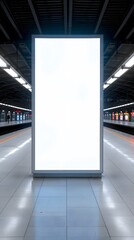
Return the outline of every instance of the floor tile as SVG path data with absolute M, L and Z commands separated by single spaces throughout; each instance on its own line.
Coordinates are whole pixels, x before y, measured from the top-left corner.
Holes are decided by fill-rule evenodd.
M 66 187 L 64 186 L 54 186 L 56 185 L 52 186 L 48 186 L 42 185 L 42 186 L 39 193 L 39 197 L 66 197 Z
M 10 197 L 0 197 L 0 213 L 2 211 L 5 206 L 6 206 L 8 201 L 9 201 Z
M 67 197 L 67 206 L 68 208 L 72 208 L 77 207 L 75 208 L 84 207 L 82 208 L 86 207 L 84 208 L 93 207 L 98 207 L 97 201 L 96 200 L 94 196 L 92 195 L 88 196 L 82 197 L 81 196 L 73 197 Z
M 32 218 L 30 220 L 29 226 L 32 227 L 38 228 L 39 227 L 66 227 L 66 216 L 51 216 L 45 215 L 47 216 L 32 216 Z
M 104 227 L 84 227 L 80 228 L 82 227 L 77 228 L 77 227 L 74 228 L 70 227 L 72 228 L 69 227 L 67 231 L 67 240 L 110 240 L 110 238 L 106 228 Z
M 90 182 L 88 178 L 84 179 L 80 178 L 67 178 L 67 186 L 80 186 L 78 187 L 86 186 L 91 188 Z
M 56 178 L 45 178 L 43 184 L 43 185 L 48 186 L 66 186 L 66 179 Z
M 16 189 L 16 186 L 11 186 L 13 187 L 10 186 L 0 185 L 0 197 L 9 197 L 13 196 L 14 193 Z
M 120 216 L 124 217 L 122 216 L 126 217 L 128 216 L 133 217 L 133 214 L 132 213 L 126 205 L 121 203 L 107 202 L 108 203 L 103 204 L 105 203 L 101 204 L 101 202 L 99 205 L 101 212 L 104 218 L 106 215 L 106 218 L 109 214 L 110 217 L 119 216 L 120 218 Z
M 134 237 L 134 217 L 108 217 L 104 219 L 109 232 L 111 237 Z
M 66 214 L 66 198 L 64 197 L 42 197 L 38 198 L 33 212 L 33 216 L 44 216 L 48 215 L 65 216 Z
M 50 227 L 45 228 L 43 227 L 34 228 L 32 227 L 28 227 L 27 232 L 26 230 L 25 240 L 28 239 L 30 238 L 28 237 L 32 237 L 34 239 L 38 239 L 38 237 L 44 237 L 44 239 L 51 240 L 57 240 L 55 239 L 62 240 L 66 240 L 66 228 L 62 228 Z
M 95 197 L 97 200 L 98 204 L 105 203 L 103 204 L 111 202 L 114 203 L 121 203 L 125 202 L 123 200 L 117 191 L 109 191 L 107 192 L 97 192 L 95 193 Z
M 67 196 L 70 197 L 76 197 L 80 196 L 82 197 L 89 196 L 93 196 L 93 192 L 89 184 L 89 186 L 84 186 L 74 185 L 70 186 L 72 185 L 68 186 L 67 187 Z
M 21 237 L 10 237 L 12 238 L 8 237 L 4 238 L 6 237 L 2 238 L 0 236 L 0 240 L 23 240 L 25 238 Z
M 67 226 L 70 227 L 82 227 L 99 226 L 103 226 L 105 225 L 100 212 L 98 208 L 71 208 L 67 209 Z
M 0 237 L 23 237 L 27 228 L 29 220 L 29 219 L 24 218 L 20 217 L 6 217 L 4 218 L 0 217 Z
M 35 199 L 33 198 L 22 197 L 20 198 L 12 197 L 9 201 L 8 203 L 1 213 L 0 217 L 6 217 L 10 216 L 11 217 L 24 216 L 28 217 L 26 216 L 31 216 L 35 203 Z
M 134 194 L 130 194 L 132 195 L 124 195 L 122 196 L 124 201 L 129 208 L 132 212 L 134 215 Z
M 23 150 L 17 153 L 15 158 L 10 157 L 8 161 L 4 163 L 0 162 L 1 166 L 0 171 L 0 208 L 1 212 L 0 219 L 0 240 L 67 240 L 110 240 L 109 233 L 112 240 L 134 240 L 134 193 L 133 163 L 127 163 L 127 159 L 123 159 L 123 155 L 119 157 L 115 150 L 111 149 L 105 144 L 105 150 L 104 155 L 105 159 L 104 166 L 104 172 L 102 178 L 91 179 L 87 178 L 82 179 L 80 178 L 49 178 L 33 179 L 31 175 L 31 162 L 30 145 Z M 107 133 L 106 135 L 112 143 L 122 151 L 126 149 L 124 144 L 122 148 L 122 140 L 116 137 L 116 139 L 112 137 L 112 134 Z M 5 147 L 2 154 L 7 154 L 18 145 L 20 140 L 22 143 L 27 135 L 23 135 L 18 141 L 11 141 L 9 148 Z M 133 155 L 133 149 L 128 148 L 128 154 Z
M 36 181 L 31 178 L 32 179 L 24 179 L 24 181 L 22 183 L 17 189 L 14 194 L 14 196 L 18 197 L 27 196 L 31 197 L 34 196 L 38 196 L 43 180 L 42 181 L 38 180 L 40 181 Z
M 134 240 L 134 237 L 114 237 L 112 238 L 110 239 L 112 240 Z
M 98 180 L 92 180 L 90 182 L 93 190 L 94 192 L 98 192 L 102 193 L 100 192 L 115 191 L 116 189 L 115 188 L 110 181 L 107 181 L 109 180 L 102 182 L 104 181 Z

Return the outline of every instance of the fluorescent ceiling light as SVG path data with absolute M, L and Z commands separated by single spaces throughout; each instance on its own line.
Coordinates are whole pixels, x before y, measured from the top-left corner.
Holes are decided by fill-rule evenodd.
M 118 78 L 119 77 L 120 77 L 127 71 L 129 70 L 127 69 L 119 69 L 114 75 L 114 77 Z
M 15 80 L 19 82 L 21 84 L 31 92 L 32 92 L 31 85 L 27 83 L 27 81 L 13 68 L 1 55 L 0 58 L 0 67 L 2 67 L 4 71 L 6 71 L 11 77 L 15 78 Z
M 25 84 L 27 82 L 21 77 L 19 78 L 14 78 L 21 84 Z
M 7 69 L 4 69 L 4 71 L 5 71 L 11 76 L 14 78 L 18 77 L 18 74 L 15 72 L 16 71 L 11 68 Z
M 104 84 L 103 87 L 103 89 L 105 89 L 110 85 L 108 84 Z
M 125 67 L 132 67 L 134 64 L 134 56 L 128 60 L 125 65 Z
M 107 84 L 111 84 L 118 79 L 116 78 L 110 78 L 107 82 Z
M 102 111 L 106 111 L 118 108 L 127 106 L 132 105 L 134 105 L 134 102 L 129 103 L 125 104 L 112 107 L 105 109 Z
M 23 108 L 16 106 L 11 105 L 4 103 L 0 103 L 0 105 L 9 107 L 17 109 L 24 110 L 32 112 L 32 110 L 30 109 Z
M 24 84 L 24 87 L 28 89 L 31 89 L 31 85 L 29 84 Z
M 7 63 L 0 57 L 0 67 L 7 67 Z

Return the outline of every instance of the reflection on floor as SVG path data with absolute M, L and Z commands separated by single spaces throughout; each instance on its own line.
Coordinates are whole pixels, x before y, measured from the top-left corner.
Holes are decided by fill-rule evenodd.
M 129 135 L 105 128 L 104 135 L 104 173 L 102 179 L 73 179 L 69 178 L 63 179 L 33 179 L 31 175 L 31 134 L 30 129 L 20 131 L 0 137 L 0 226 L 0 240 L 52 240 L 134 240 L 134 149 L 134 137 Z

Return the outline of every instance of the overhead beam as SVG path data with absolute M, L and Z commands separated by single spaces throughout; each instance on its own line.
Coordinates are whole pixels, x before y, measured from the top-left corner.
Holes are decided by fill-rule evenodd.
M 16 45 L 14 44 L 12 44 L 12 45 L 15 50 L 19 55 L 21 57 L 25 64 L 28 68 L 29 70 L 30 68 L 30 67 L 26 60 L 25 59 L 23 55 Z
M 68 30 L 69 34 L 71 34 L 72 30 L 72 18 L 73 4 L 73 0 L 69 0 L 69 22 L 68 27 L 69 25 Z
M 3 1 L 1 0 L 0 3 L 0 4 L 6 15 L 8 19 L 12 25 L 13 27 L 16 31 L 21 39 L 22 39 L 22 36 L 19 30 L 12 17 L 11 16 L 11 15 L 8 10 Z
M 67 34 L 67 0 L 64 0 L 64 33 Z
M 30 8 L 35 22 L 38 30 L 41 35 L 42 32 L 39 21 L 36 14 L 33 4 L 32 0 L 28 0 L 28 3 Z
M 96 27 L 94 32 L 96 33 L 98 30 L 102 20 L 104 14 L 106 9 L 109 2 L 109 0 L 105 0 L 104 4 L 103 5 L 102 9 L 100 13 Z
M 3 28 L 2 24 L 0 24 L 0 28 L 3 33 L 8 40 L 10 40 L 10 38 L 4 27 Z
M 113 38 L 115 39 L 118 35 L 127 22 L 129 18 L 133 12 L 134 8 L 134 4 L 131 9 L 129 11 L 122 23 L 118 30 L 116 32 Z
M 134 32 L 134 27 L 133 27 L 126 37 L 127 41 L 130 37 Z

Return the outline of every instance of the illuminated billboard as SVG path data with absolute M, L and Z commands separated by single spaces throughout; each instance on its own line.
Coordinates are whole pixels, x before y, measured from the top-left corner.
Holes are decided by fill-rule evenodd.
M 48 36 L 33 36 L 33 62 L 32 66 L 33 76 L 33 95 L 32 99 L 33 111 L 32 139 L 33 139 L 32 153 L 33 165 L 33 174 L 52 175 L 61 176 L 59 175 L 70 176 L 74 175 L 82 176 L 98 174 L 102 174 L 102 88 L 102 38 L 93 36 L 79 37 L 69 37 L 62 36 L 58 37 Z M 95 111 L 95 117 L 91 116 Z

